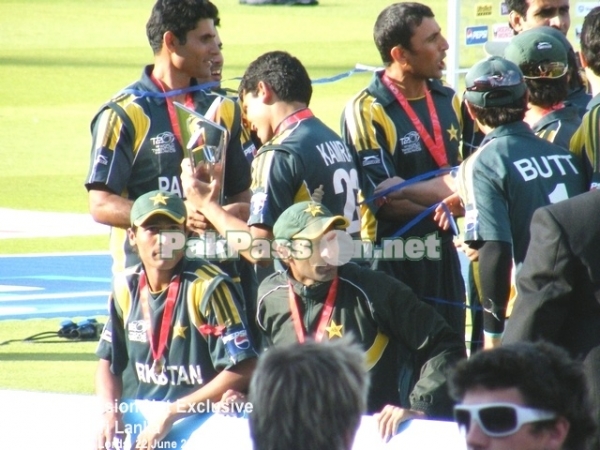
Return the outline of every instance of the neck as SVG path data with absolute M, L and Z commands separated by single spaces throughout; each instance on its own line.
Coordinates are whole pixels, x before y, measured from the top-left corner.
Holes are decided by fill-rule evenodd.
M 412 73 L 403 71 L 395 66 L 390 66 L 385 69 L 385 73 L 394 83 L 400 90 L 404 96 L 408 99 L 423 97 L 427 88 L 426 79 L 412 75 Z
M 600 76 L 596 75 L 589 67 L 586 67 L 585 70 L 586 77 L 591 88 L 592 94 L 594 96 L 600 94 Z
M 173 270 L 163 270 L 152 268 L 148 269 L 145 269 L 146 279 L 147 277 L 148 288 L 153 292 L 160 292 L 168 288 L 173 274 Z
M 278 126 L 288 117 L 293 114 L 303 109 L 308 108 L 306 104 L 302 102 L 294 102 L 288 103 L 279 101 L 272 105 L 273 113 L 271 122 L 271 126 L 273 131 L 277 130 Z
M 475 119 L 478 127 L 481 132 L 486 135 L 490 133 L 494 128 L 491 127 L 486 125 L 482 124 L 479 120 Z
M 550 110 L 545 109 L 535 105 L 529 104 L 524 118 L 524 122 L 528 124 L 532 128 L 539 120 L 547 114 Z
M 174 90 L 186 88 L 190 86 L 190 76 L 172 66 L 171 64 L 167 64 L 159 60 L 155 60 L 155 65 L 152 71 L 152 76 L 162 84 L 162 88 L 166 92 Z M 174 100 L 182 100 L 175 97 Z

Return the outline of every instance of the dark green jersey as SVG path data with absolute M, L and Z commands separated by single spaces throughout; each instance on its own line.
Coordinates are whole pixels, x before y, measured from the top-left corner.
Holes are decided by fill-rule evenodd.
M 465 242 L 486 241 L 498 241 L 510 243 L 513 248 L 513 256 L 517 265 L 523 262 L 529 242 L 529 225 L 534 211 L 538 208 L 579 194 L 585 191 L 584 178 L 579 161 L 565 149 L 535 136 L 527 124 L 523 122 L 516 122 L 506 125 L 500 126 L 487 135 L 478 151 L 465 160 L 460 166 L 458 174 L 459 192 L 465 206 L 465 234 L 464 238 Z
M 446 380 L 445 371 L 451 363 L 464 356 L 465 351 L 461 336 L 454 332 L 439 314 L 418 299 L 406 285 L 378 271 L 373 271 L 351 263 L 339 267 L 339 278 L 337 294 L 331 317 L 325 329 L 323 340 L 337 339 L 345 335 L 352 335 L 363 346 L 371 379 L 368 406 L 370 412 L 379 411 L 386 403 L 399 405 L 398 378 L 402 361 L 399 360 L 400 348 L 412 353 L 418 350 L 425 363 L 421 376 L 411 393 L 410 401 L 413 408 L 424 411 L 430 415 L 443 415 L 443 406 L 438 403 L 441 397 L 445 398 Z M 259 288 L 259 298 L 257 318 L 258 325 L 267 346 L 289 344 L 297 341 L 288 300 L 290 291 L 289 282 L 292 284 L 307 335 L 313 335 L 318 325 L 331 282 L 305 286 L 288 277 L 287 272 L 277 272 L 262 282 Z
M 352 222 L 347 231 L 352 234 L 357 234 L 359 230 L 358 211 L 356 201 L 356 194 L 358 190 L 358 175 L 350 152 L 337 134 L 314 116 L 299 121 L 284 130 L 260 148 L 252 164 L 252 198 L 249 225 L 261 224 L 272 228 L 279 215 L 292 204 L 303 201 L 310 200 L 315 191 L 320 191 L 322 196 L 321 202 L 334 214 L 346 216 Z
M 230 368 L 239 362 L 257 355 L 246 329 L 246 320 L 242 312 L 239 292 L 228 276 L 215 266 L 203 260 L 183 261 L 178 266 L 177 273 L 181 273 L 181 281 L 174 308 L 164 358 L 165 372 L 158 374 L 152 369 L 153 359 L 149 341 L 149 322 L 145 316 L 140 300 L 139 280 L 142 269 L 141 265 L 130 268 L 115 277 L 110 305 L 110 316 L 101 337 L 96 354 L 101 358 L 109 360 L 112 373 L 123 376 L 123 398 L 173 401 L 196 390 L 212 380 L 220 371 Z M 149 316 L 154 334 L 158 336 L 167 294 L 167 289 L 160 294 L 148 294 Z
M 537 136 L 564 148 L 569 149 L 570 142 L 574 134 L 581 124 L 578 107 L 566 101 L 564 106 L 558 109 L 552 111 L 546 114 L 532 126 L 532 129 Z
M 581 125 L 572 137 L 570 144 L 570 150 L 582 159 L 589 189 L 600 189 L 600 95 L 596 95 L 589 104 L 589 110 L 583 117 Z
M 368 87 L 351 99 L 345 109 L 342 124 L 343 136 L 349 148 L 356 155 L 360 185 L 360 199 L 370 198 L 374 193 L 375 187 L 388 178 L 395 176 L 408 179 L 439 168 L 426 146 L 422 141 L 408 115 L 381 80 L 381 73 L 377 73 Z M 453 167 L 459 163 L 460 123 L 460 102 L 452 89 L 444 86 L 437 80 L 427 82 L 441 126 L 448 164 Z M 406 222 L 394 222 L 374 219 L 379 208 L 374 204 L 361 206 L 361 238 L 375 242 L 384 237 L 389 237 Z M 407 99 L 429 134 L 433 136 L 431 117 L 425 98 Z M 425 219 L 410 230 L 411 235 L 422 236 L 439 230 L 434 220 Z
M 133 201 L 144 193 L 158 189 L 183 196 L 180 179 L 183 150 L 172 124 L 166 101 L 159 87 L 155 85 L 150 76 L 153 66 L 147 66 L 143 71 L 141 79 L 125 89 L 110 101 L 117 107 L 103 106 L 91 122 L 93 138 L 89 173 L 85 183 L 88 189 L 99 186 Z M 241 111 L 238 104 L 230 99 L 224 98 L 217 112 L 218 121 L 231 133 L 226 153 L 224 192 L 227 197 L 246 191 L 250 185 L 250 166 L 243 153 L 240 141 L 241 131 Z M 111 249 L 117 270 L 125 266 L 123 258 L 131 253 L 124 230 L 113 228 L 111 235 Z M 205 113 L 216 98 L 217 94 L 200 91 L 191 93 L 194 109 L 200 113 Z

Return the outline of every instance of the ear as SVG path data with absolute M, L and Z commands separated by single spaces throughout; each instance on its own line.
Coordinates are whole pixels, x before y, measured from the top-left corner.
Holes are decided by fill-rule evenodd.
M 582 68 L 584 68 L 588 67 L 587 59 L 585 57 L 582 51 L 578 52 L 578 53 Z
M 279 99 L 273 90 L 268 84 L 263 81 L 259 81 L 257 85 L 257 97 L 262 98 L 262 103 L 267 104 L 272 104 Z
M 179 44 L 179 41 L 175 35 L 172 31 L 166 31 L 163 35 L 163 46 L 171 52 L 174 52 L 177 44 Z
M 519 33 L 524 30 L 523 29 L 523 23 L 522 23 L 524 20 L 522 16 L 517 12 L 513 10 L 509 13 L 509 23 L 511 27 L 515 32 L 515 33 Z
M 390 50 L 390 54 L 392 58 L 393 61 L 398 63 L 403 66 L 407 63 L 407 54 L 406 56 L 407 50 L 405 49 L 399 45 L 397 45 Z
M 548 429 L 546 432 L 548 433 L 548 443 L 551 444 L 549 448 L 562 449 L 567 438 L 570 428 L 570 424 L 568 420 L 564 417 L 560 416 L 556 421 L 553 427 Z
M 285 239 L 279 239 L 274 241 L 276 256 L 285 262 L 291 260 L 292 255 L 291 252 L 291 242 Z
M 133 248 L 136 244 L 136 234 L 133 228 L 128 228 L 127 231 L 127 235 L 129 243 Z
M 465 105 L 467 109 L 469 115 L 472 120 L 475 121 L 476 119 L 476 117 L 470 104 L 468 100 L 465 100 Z

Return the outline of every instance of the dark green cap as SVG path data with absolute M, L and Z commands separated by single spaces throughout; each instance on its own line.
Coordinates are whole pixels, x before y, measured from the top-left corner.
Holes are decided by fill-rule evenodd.
M 518 65 L 523 69 L 523 66 L 532 65 L 537 65 L 543 62 L 558 63 L 568 64 L 567 50 L 561 41 L 554 37 L 542 28 L 533 28 L 519 34 L 513 38 L 504 53 L 504 57 Z
M 322 235 L 326 230 L 332 226 L 339 229 L 346 229 L 349 225 L 349 221 L 344 217 L 340 215 L 333 215 L 323 204 L 310 201 L 304 201 L 291 206 L 282 213 L 274 225 L 273 230 L 274 237 L 277 239 L 295 239 L 299 238 L 308 239 L 314 239 Z
M 139 197 L 133 204 L 130 215 L 130 222 L 132 226 L 140 226 L 150 218 L 156 215 L 163 215 L 171 219 L 176 223 L 181 224 L 185 222 L 187 215 L 186 207 L 182 199 L 175 195 L 164 191 L 156 190 L 147 193 Z
M 521 70 L 516 64 L 501 57 L 493 56 L 476 63 L 465 75 L 466 90 L 463 97 L 471 104 L 482 107 L 490 107 L 507 106 L 515 104 L 525 95 L 527 88 Z

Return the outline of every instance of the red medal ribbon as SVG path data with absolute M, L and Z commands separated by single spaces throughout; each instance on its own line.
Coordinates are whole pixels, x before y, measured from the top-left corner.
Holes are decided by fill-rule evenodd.
M 167 106 L 169 117 L 173 131 L 180 144 L 185 148 L 185 143 L 183 143 L 180 128 L 172 98 L 166 97 L 165 99 Z M 193 97 L 191 93 L 187 93 L 185 100 L 185 106 L 191 109 L 195 109 L 194 106 Z M 150 77 L 156 86 L 160 88 L 163 93 L 166 93 L 166 90 L 162 82 L 156 78 L 151 73 Z
M 426 88 L 425 94 L 427 105 L 431 119 L 434 135 L 432 138 L 402 92 L 386 74 L 383 74 L 381 79 L 385 86 L 390 90 L 406 113 L 433 158 L 440 168 L 448 166 L 448 162 L 444 144 L 441 126 L 435 107 L 430 91 Z
M 319 342 L 322 340 L 326 326 L 331 318 L 337 294 L 337 290 L 339 278 L 336 275 L 329 289 L 325 303 L 323 307 L 317 328 L 314 335 L 315 341 Z M 300 343 L 304 343 L 306 334 L 302 319 L 301 319 L 297 302 L 297 297 L 294 291 L 291 283 L 289 283 L 289 303 L 292 319 L 298 340 Z
M 152 321 L 150 315 L 148 299 L 148 293 L 149 289 L 147 283 L 147 278 L 144 271 L 140 272 L 139 287 L 139 293 L 142 312 L 145 320 L 148 324 L 147 332 L 153 359 L 157 363 L 163 356 L 169 334 L 171 328 L 171 324 L 174 307 L 180 284 L 180 274 L 173 278 L 169 285 L 166 302 L 161 321 L 157 344 L 152 327 Z
M 304 108 L 292 114 L 283 120 L 276 128 L 274 132 L 274 136 L 278 135 L 278 134 L 286 129 L 292 125 L 302 120 L 314 117 L 314 115 L 309 108 Z

